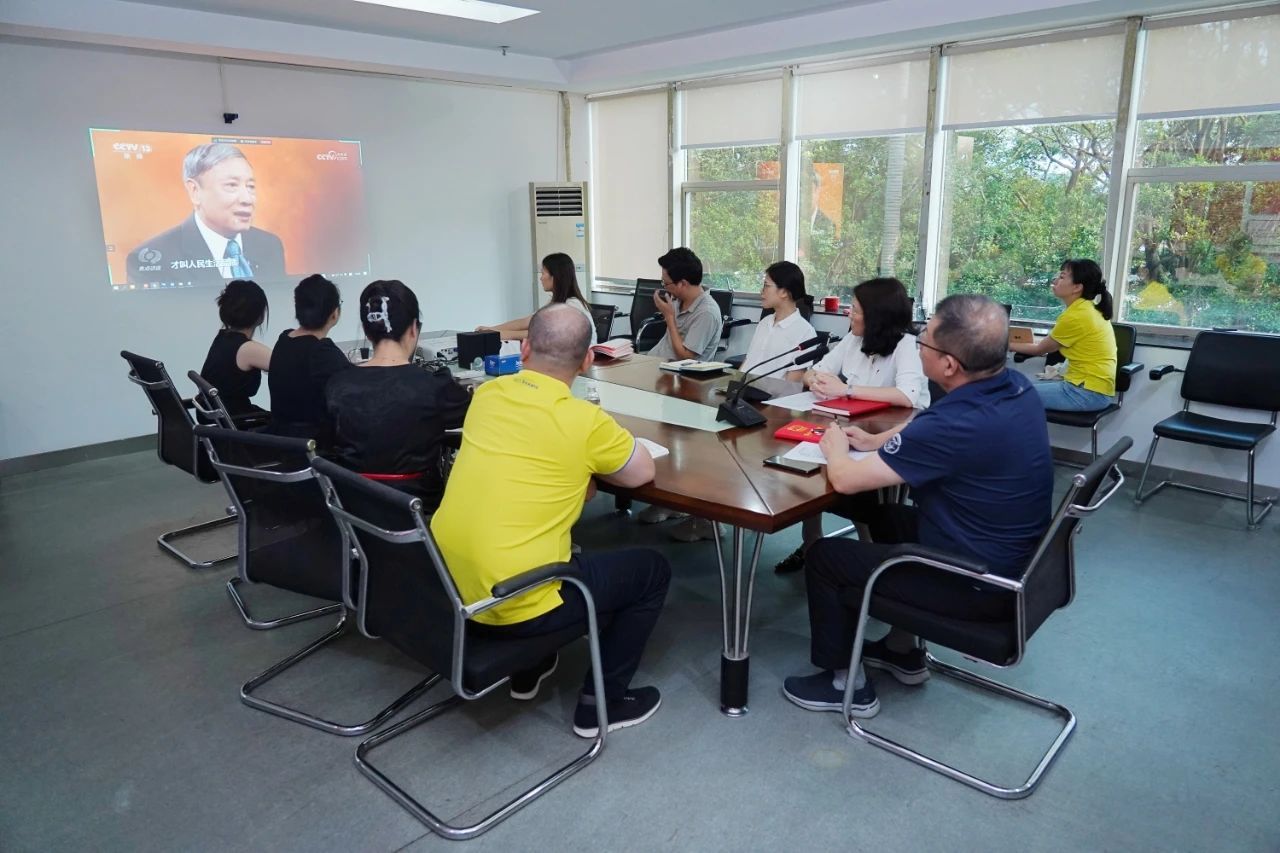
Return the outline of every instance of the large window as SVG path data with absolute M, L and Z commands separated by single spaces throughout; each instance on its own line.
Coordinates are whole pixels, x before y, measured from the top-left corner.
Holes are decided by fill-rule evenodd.
M 779 194 L 782 79 L 774 78 L 681 91 L 682 119 L 681 145 L 686 176 L 682 186 L 685 243 L 698 254 L 704 265 L 704 284 L 714 289 L 759 292 L 763 269 L 783 256 L 779 246 Z
M 1135 165 L 1129 172 L 1127 270 L 1120 316 L 1130 322 L 1180 327 L 1223 327 L 1280 333 L 1280 110 L 1280 65 L 1274 55 L 1280 40 L 1280 16 L 1273 15 L 1179 26 L 1157 27 L 1148 32 L 1141 80 Z
M 984 50 L 959 51 L 948 57 L 945 107 L 943 216 L 938 241 L 937 297 L 956 292 L 983 293 L 1011 306 L 1015 319 L 1051 321 L 1062 309 L 1047 287 L 1063 260 L 1077 256 L 1102 261 L 1123 50 L 1122 33 L 1102 32 L 1088 37 Z

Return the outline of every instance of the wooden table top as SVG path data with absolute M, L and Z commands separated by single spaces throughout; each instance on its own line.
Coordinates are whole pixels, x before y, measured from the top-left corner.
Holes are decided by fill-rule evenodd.
M 781 530 L 832 505 L 837 498 L 822 469 L 810 476 L 763 466 L 764 458 L 789 451 L 795 443 L 772 438 L 775 431 L 796 417 L 823 422 L 824 415 L 791 411 L 772 406 L 759 406 L 767 422 L 757 427 L 728 429 L 718 433 L 667 424 L 638 417 L 615 415 L 619 423 L 635 434 L 667 447 L 671 454 L 655 461 L 655 481 L 633 490 L 607 489 L 616 493 L 748 529 L 769 533 Z M 739 374 L 700 379 L 660 370 L 656 358 L 637 355 L 622 361 L 594 365 L 589 378 L 717 407 L 724 397 L 716 392 Z M 858 418 L 852 421 L 871 431 L 885 430 L 911 418 L 913 409 L 893 408 Z M 801 391 L 800 383 L 768 378 L 756 383 L 776 397 Z

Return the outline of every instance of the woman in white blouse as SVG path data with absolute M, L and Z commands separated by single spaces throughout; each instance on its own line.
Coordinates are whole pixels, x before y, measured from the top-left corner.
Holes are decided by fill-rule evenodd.
M 803 375 L 802 370 L 794 367 L 794 357 L 789 363 L 781 355 L 795 349 L 798 344 L 815 336 L 815 331 L 804 315 L 812 300 L 806 293 L 804 272 L 794 263 L 782 261 L 771 265 L 766 269 L 761 290 L 761 307 L 774 313 L 762 317 L 757 326 L 742 364 L 744 371 L 759 365 L 759 374 L 781 373 L 787 363 L 795 369 L 786 371 L 785 378 L 796 381 Z
M 914 336 L 910 334 L 912 304 L 902 283 L 895 278 L 875 278 L 861 283 L 854 288 L 850 312 L 850 332 L 813 368 L 804 374 L 803 383 L 820 398 L 848 397 L 886 402 L 896 406 L 924 408 L 929 404 L 929 393 Z M 802 527 L 804 544 L 774 568 L 779 573 L 797 571 L 803 567 L 805 549 L 822 536 L 821 515 L 804 520 Z M 874 493 L 846 501 L 839 511 L 843 516 L 857 510 L 860 501 L 874 500 Z
M 591 345 L 598 344 L 594 319 L 577 282 L 574 262 L 570 256 L 564 253 L 552 253 L 542 259 L 539 279 L 542 289 L 551 294 L 551 303 L 566 303 L 583 313 L 591 324 Z M 503 340 L 522 340 L 526 337 L 532 314 L 492 326 L 478 326 L 475 331 L 499 331 Z

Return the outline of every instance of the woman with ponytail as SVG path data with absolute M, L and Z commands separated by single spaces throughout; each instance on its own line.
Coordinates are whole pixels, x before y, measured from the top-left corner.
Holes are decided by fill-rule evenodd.
M 326 405 L 334 430 L 333 458 L 345 467 L 422 498 L 427 512 L 435 511 L 443 494 L 443 479 L 440 468 L 441 446 L 446 430 L 460 427 L 471 398 L 466 388 L 456 383 L 446 369 L 431 373 L 411 361 L 416 349 L 421 326 L 419 304 L 414 292 L 398 280 L 378 280 L 368 285 L 360 295 L 359 313 L 365 335 L 373 344 L 372 356 L 357 368 L 333 377 L 326 388 Z
M 591 324 L 592 332 L 591 345 L 597 344 L 594 319 L 577 282 L 574 262 L 568 254 L 557 252 L 545 256 L 541 263 L 539 281 L 544 292 L 550 293 L 550 302 L 555 303 L 566 303 L 583 313 Z M 532 314 L 492 326 L 478 326 L 475 331 L 499 331 L 503 340 L 524 340 L 527 336 Z
M 1037 381 L 1032 385 L 1040 395 L 1046 409 L 1062 411 L 1099 411 L 1114 402 L 1117 364 L 1117 347 L 1111 322 L 1113 308 L 1112 299 L 1097 263 L 1087 259 L 1072 259 L 1064 262 L 1051 286 L 1054 294 L 1066 306 L 1049 334 L 1036 343 L 1009 343 L 1013 352 L 1034 356 L 1060 351 L 1067 360 L 1067 369 L 1062 380 Z

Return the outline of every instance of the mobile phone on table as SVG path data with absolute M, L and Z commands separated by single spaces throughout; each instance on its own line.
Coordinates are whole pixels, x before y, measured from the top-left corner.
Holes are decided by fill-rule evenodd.
M 789 459 L 782 455 L 775 455 L 765 459 L 763 464 L 768 467 L 774 467 L 805 475 L 811 475 L 823 468 L 821 463 L 803 460 Z

